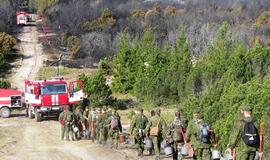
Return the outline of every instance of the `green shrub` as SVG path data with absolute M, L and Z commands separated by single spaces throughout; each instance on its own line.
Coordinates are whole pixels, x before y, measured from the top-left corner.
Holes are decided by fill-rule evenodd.
M 0 79 L 0 88 L 7 88 L 5 89 L 10 88 L 11 88 L 11 84 L 8 80 L 4 79 Z

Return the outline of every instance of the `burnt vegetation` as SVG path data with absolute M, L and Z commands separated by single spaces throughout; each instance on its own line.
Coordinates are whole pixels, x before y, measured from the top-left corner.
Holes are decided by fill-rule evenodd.
M 48 21 L 53 27 L 55 31 L 62 35 L 62 43 L 67 45 L 69 36 L 76 36 L 82 43 L 76 47 L 76 52 L 72 51 L 76 58 L 81 58 L 92 59 L 84 63 L 90 63 L 106 56 L 114 55 L 119 41 L 119 33 L 125 32 L 130 34 L 131 38 L 140 38 L 145 30 L 153 29 L 157 43 L 161 46 L 165 42 L 172 46 L 176 39 L 178 31 L 179 24 L 184 24 L 186 26 L 186 36 L 191 48 L 192 55 L 201 55 L 205 50 L 213 41 L 218 29 L 223 22 L 230 24 L 233 37 L 237 40 L 244 41 L 247 47 L 252 47 L 258 43 L 265 44 L 269 44 L 269 34 L 270 36 L 269 25 L 270 1 L 266 0 L 253 0 L 249 1 L 245 0 L 227 1 L 219 0 L 215 1 L 207 0 L 168 0 L 164 1 L 152 0 L 116 0 L 112 1 L 98 0 L 52 0 L 46 3 L 41 10 L 44 12 Z

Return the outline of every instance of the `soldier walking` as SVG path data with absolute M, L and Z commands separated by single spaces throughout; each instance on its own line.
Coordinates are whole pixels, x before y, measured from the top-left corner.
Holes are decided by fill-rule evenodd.
M 229 149 L 232 154 L 233 149 L 235 149 L 236 153 L 236 159 L 239 160 L 253 160 L 255 159 L 256 151 L 258 150 L 259 144 L 259 137 L 258 126 L 256 122 L 256 121 L 252 115 L 252 111 L 250 106 L 245 106 L 241 107 L 242 111 L 241 110 L 242 115 L 240 119 L 239 117 L 236 122 L 235 122 L 230 135 L 229 142 Z
M 145 131 L 148 121 L 147 117 L 144 115 L 143 110 L 144 109 L 138 109 L 136 112 L 136 114 L 132 120 L 130 128 L 130 133 L 131 135 L 135 135 L 134 139 L 135 141 L 136 148 L 138 149 L 138 156 L 143 156 L 144 147 L 144 143 Z
M 103 144 L 104 146 L 106 143 L 107 138 L 106 140 L 107 125 L 106 122 L 107 118 L 106 109 L 107 108 L 103 107 L 102 114 L 98 117 L 97 121 L 99 129 L 99 138 L 98 140 L 99 144 Z
M 111 140 L 112 146 L 113 147 L 118 148 L 118 139 L 119 133 L 122 133 L 122 129 L 121 120 L 120 116 L 115 109 L 114 109 L 112 113 L 112 116 L 108 118 L 107 123 L 108 125 L 109 123 L 109 135 Z
M 173 160 L 178 160 L 178 146 L 183 146 L 184 142 L 184 138 L 183 137 L 182 132 L 184 132 L 186 128 L 186 125 L 184 121 L 180 119 L 180 110 L 176 110 L 175 113 L 175 117 L 173 121 L 169 123 L 168 128 L 168 138 L 172 140 L 171 142 L 169 141 L 172 145 L 173 151 Z
M 60 114 L 58 118 L 58 120 L 61 126 L 61 140 L 64 140 L 65 130 L 65 122 L 64 118 L 67 110 L 67 107 L 64 107 L 64 109 Z
M 73 106 L 71 105 L 70 104 L 67 108 L 66 113 L 64 115 L 64 121 L 65 127 L 64 125 L 65 130 L 66 140 L 69 141 L 70 141 L 70 136 L 72 140 L 74 140 L 73 133 L 72 125 L 74 121 L 74 115 L 72 111 L 71 110 Z
M 99 126 L 101 115 L 102 117 L 102 109 L 100 108 L 98 108 L 95 118 L 96 118 L 94 125 L 95 127 L 95 134 L 94 132 L 95 136 L 95 140 L 97 140 L 97 143 L 99 139 L 100 127 L 99 128 L 100 124 Z
M 75 139 L 78 140 L 82 138 L 83 127 L 82 126 L 83 119 L 83 115 L 81 110 L 79 106 L 77 106 L 74 112 L 74 124 L 72 124 L 76 127 L 78 127 L 78 131 L 74 132 L 75 135 Z
M 90 137 L 90 129 L 89 131 L 90 127 L 89 118 L 88 119 L 89 113 L 89 107 L 87 106 L 84 111 L 83 114 L 83 124 L 82 122 L 83 126 L 84 134 L 84 139 L 88 139 L 89 141 Z
M 211 143 L 211 134 L 212 134 L 210 126 L 205 123 L 203 115 L 199 114 L 195 114 L 195 117 L 197 117 L 197 121 L 195 118 L 190 124 L 187 128 L 186 134 L 187 140 L 188 141 L 190 141 L 193 147 L 194 151 L 194 157 L 192 158 L 199 160 L 206 160 L 211 159 L 210 153 Z
M 165 120 L 160 116 L 161 112 L 161 110 L 159 109 L 156 110 L 156 115 L 150 118 L 146 128 L 146 131 L 149 133 L 150 137 L 151 138 L 154 145 L 155 157 L 156 155 L 155 160 L 160 160 L 160 151 L 161 143 L 163 140 L 165 136 L 166 138 L 167 126 Z
M 95 138 L 95 131 L 96 125 L 95 127 L 97 113 L 95 108 L 94 108 L 89 112 L 88 119 L 90 125 L 90 129 L 89 129 L 91 132 L 91 138 L 93 142 Z

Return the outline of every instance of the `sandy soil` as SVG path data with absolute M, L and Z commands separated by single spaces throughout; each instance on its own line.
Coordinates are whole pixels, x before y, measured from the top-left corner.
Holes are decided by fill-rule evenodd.
M 58 122 L 54 120 L 48 120 L 38 123 L 33 120 L 26 118 L 22 115 L 20 116 L 16 115 L 16 117 L 5 119 L 0 119 L 0 154 L 1 160 L 110 160 L 120 160 L 135 159 L 127 156 L 125 152 L 113 150 L 106 146 L 104 147 L 86 140 L 76 141 L 60 141 L 60 126 Z

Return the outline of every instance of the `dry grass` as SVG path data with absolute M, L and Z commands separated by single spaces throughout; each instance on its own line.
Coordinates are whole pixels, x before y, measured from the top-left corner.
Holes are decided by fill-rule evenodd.
M 56 67 L 44 67 L 40 69 L 37 75 L 38 79 L 49 79 L 53 77 L 62 77 L 67 80 L 72 80 L 77 79 L 80 74 L 82 74 L 91 75 L 97 71 L 97 69 L 83 68 L 84 69 L 71 68 L 63 67 L 59 67 L 59 76 L 57 76 L 58 68 Z

